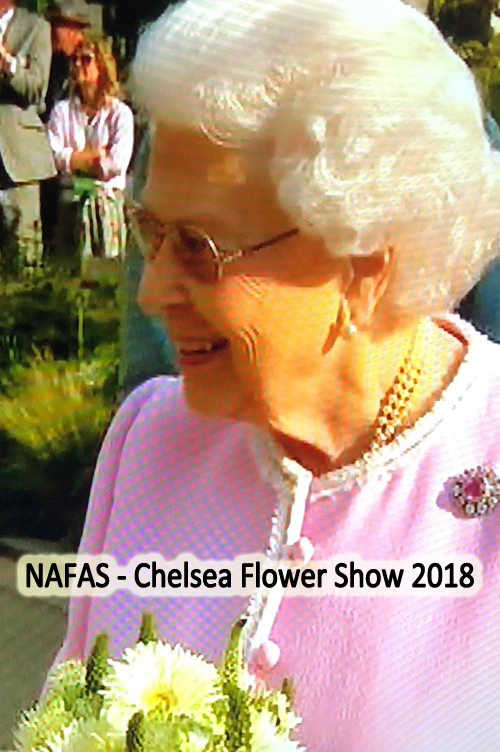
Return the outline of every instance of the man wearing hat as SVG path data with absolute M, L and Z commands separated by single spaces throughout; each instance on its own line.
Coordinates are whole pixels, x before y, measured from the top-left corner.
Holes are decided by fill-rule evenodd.
M 55 169 L 50 148 L 39 115 L 43 112 L 51 59 L 50 27 L 44 20 L 22 8 L 17 8 L 13 0 L 0 0 L 0 263 L 3 271 L 20 271 L 24 264 L 32 265 L 38 260 L 37 255 L 41 250 L 37 240 L 40 218 L 39 181 L 54 175 Z
M 70 63 L 76 49 L 83 39 L 83 31 L 90 26 L 90 10 L 85 0 L 59 0 L 54 6 L 49 18 L 52 29 L 52 37 L 53 55 L 46 101 L 46 111 L 44 120 L 48 120 L 52 107 L 56 102 L 69 96 L 69 87 Z

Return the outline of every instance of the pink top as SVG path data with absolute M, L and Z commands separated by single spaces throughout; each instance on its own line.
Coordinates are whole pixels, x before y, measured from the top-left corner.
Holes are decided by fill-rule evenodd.
M 126 174 L 132 155 L 134 140 L 134 130 L 133 113 L 128 105 L 116 98 L 110 97 L 92 118 L 88 117 L 79 99 L 75 97 L 69 100 L 64 100 L 56 103 L 52 111 L 47 127 L 47 132 L 57 168 L 64 178 L 71 174 L 70 161 L 73 151 L 87 148 L 106 150 L 106 156 L 102 158 L 101 164 L 104 174 L 103 184 L 110 188 L 125 189 Z
M 414 557 L 441 562 L 451 555 L 476 555 L 484 567 L 484 584 L 477 596 L 459 598 L 398 596 L 363 598 L 330 596 L 283 599 L 267 632 L 282 651 L 276 665 L 263 674 L 271 684 L 291 676 L 296 688 L 296 708 L 303 719 L 298 736 L 310 752 L 498 752 L 500 748 L 500 507 L 481 518 L 467 518 L 458 508 L 449 491 L 450 480 L 479 465 L 489 465 L 500 475 L 500 349 L 454 316 L 446 326 L 459 328 L 469 341 L 468 353 L 457 375 L 435 408 L 393 444 L 355 465 L 314 480 L 303 470 L 305 510 L 301 533 L 313 543 L 315 560 L 355 554 L 366 560 L 393 560 Z M 265 435 L 245 424 L 199 417 L 186 409 L 180 380 L 161 377 L 142 385 L 127 399 L 112 424 L 99 459 L 81 551 L 112 554 L 123 565 L 139 554 L 158 551 L 167 561 L 186 551 L 202 559 L 231 559 L 240 554 L 267 550 L 273 513 L 277 505 L 282 473 Z M 231 625 L 248 605 L 244 598 L 140 598 L 123 591 L 107 598 L 73 600 L 67 638 L 58 659 L 83 655 L 99 630 L 110 629 L 114 653 L 135 640 L 142 609 L 155 611 L 163 639 L 184 644 L 217 660 Z

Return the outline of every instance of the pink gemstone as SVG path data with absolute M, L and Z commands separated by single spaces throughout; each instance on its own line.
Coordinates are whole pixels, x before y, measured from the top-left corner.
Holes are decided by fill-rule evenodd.
M 472 477 L 466 480 L 463 484 L 463 492 L 466 498 L 472 500 L 482 495 L 483 491 L 483 486 L 482 479 L 476 477 Z

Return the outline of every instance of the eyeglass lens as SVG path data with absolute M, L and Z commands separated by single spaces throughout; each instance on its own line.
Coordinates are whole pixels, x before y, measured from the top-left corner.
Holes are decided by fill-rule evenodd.
M 184 223 L 175 223 L 166 225 L 160 221 L 150 212 L 139 208 L 134 214 L 139 233 L 150 260 L 155 258 L 163 243 L 168 239 L 173 254 L 178 264 L 185 270 L 187 274 L 201 281 L 208 282 L 216 281 L 219 277 L 219 272 L 217 260 L 217 251 L 207 235 L 196 228 Z
M 218 264 L 218 256 L 215 245 L 205 234 L 193 227 L 181 224 L 176 226 L 171 236 L 172 249 L 175 257 L 180 265 L 188 274 L 201 281 L 208 282 L 216 281 L 219 275 Z

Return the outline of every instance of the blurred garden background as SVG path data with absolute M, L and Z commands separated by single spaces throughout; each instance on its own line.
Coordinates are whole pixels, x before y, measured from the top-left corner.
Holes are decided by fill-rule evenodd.
M 0 508 L 0 528 L 3 538 L 36 538 L 60 543 L 62 550 L 72 550 L 77 546 L 87 502 L 91 478 L 100 441 L 118 399 L 120 279 L 103 279 L 91 284 L 79 278 L 71 278 L 56 269 L 47 268 L 34 279 L 0 281 L 0 490 L 2 501 Z
M 45 247 L 42 268 L 24 270 L 19 277 L 0 278 L 0 554 L 14 557 L 25 551 L 50 550 L 69 552 L 77 549 L 83 525 L 95 463 L 104 434 L 121 397 L 119 379 L 121 318 L 126 287 L 123 270 L 116 266 L 108 275 L 103 271 L 93 278 L 69 271 Z M 134 109 L 137 144 L 142 131 L 145 117 L 135 110 L 128 85 L 130 65 L 140 33 L 166 8 L 169 0 L 104 0 L 99 3 L 90 3 L 93 25 L 111 36 L 126 100 Z M 18 4 L 48 18 L 55 5 L 49 0 L 20 0 Z

